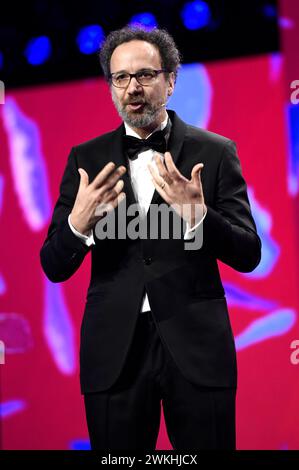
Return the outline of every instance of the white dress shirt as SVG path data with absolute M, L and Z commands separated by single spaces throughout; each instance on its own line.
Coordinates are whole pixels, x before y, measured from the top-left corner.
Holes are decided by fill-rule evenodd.
M 132 186 L 136 200 L 140 208 L 140 215 L 146 215 L 150 205 L 151 200 L 155 191 L 155 187 L 151 179 L 152 177 L 147 166 L 150 162 L 153 166 L 157 166 L 154 159 L 155 154 L 159 154 L 163 163 L 165 155 L 150 149 L 139 153 L 138 158 L 133 160 L 129 159 L 129 166 Z M 85 244 L 89 246 L 95 243 L 92 231 L 91 229 L 90 235 L 84 235 L 77 231 L 71 224 L 69 214 L 68 221 L 69 225 L 74 234 L 80 238 Z M 201 220 L 191 229 L 187 222 L 184 237 L 185 240 L 193 239 L 195 233 L 195 229 L 201 224 L 205 217 L 206 213 L 205 213 Z M 151 310 L 146 292 L 142 304 L 141 312 Z M 141 138 L 138 134 L 125 123 L 124 122 L 126 134 L 137 138 Z M 168 116 L 167 117 L 153 132 L 164 129 L 167 126 Z

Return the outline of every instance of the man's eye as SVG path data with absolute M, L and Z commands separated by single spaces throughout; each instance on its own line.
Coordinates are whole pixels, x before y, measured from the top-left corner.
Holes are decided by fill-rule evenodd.
M 138 74 L 140 78 L 152 78 L 154 75 L 155 74 L 151 71 L 143 71 Z
M 122 74 L 115 76 L 115 77 L 117 81 L 125 80 L 127 77 L 127 75 L 126 74 Z

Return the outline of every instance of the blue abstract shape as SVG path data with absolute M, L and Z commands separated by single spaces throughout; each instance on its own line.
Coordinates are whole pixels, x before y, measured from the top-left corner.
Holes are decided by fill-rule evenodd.
M 248 188 L 248 195 L 250 202 L 252 213 L 256 223 L 258 233 L 261 239 L 262 245 L 262 254 L 260 263 L 253 272 L 247 273 L 242 273 L 242 275 L 248 278 L 252 278 L 259 279 L 268 276 L 274 268 L 278 260 L 280 253 L 280 247 L 273 239 L 270 233 L 272 228 L 272 217 L 269 211 L 263 208 L 254 196 L 254 192 L 252 188 Z
M 14 99 L 8 98 L 3 109 L 3 118 L 4 126 L 6 130 L 10 149 L 10 161 L 13 177 L 15 190 L 18 197 L 19 204 L 23 211 L 24 216 L 31 229 L 35 231 L 41 230 L 46 224 L 50 216 L 51 208 L 47 177 L 44 158 L 41 151 L 39 130 L 37 124 L 27 117 L 24 114 Z
M 271 19 L 277 19 L 278 11 L 277 13 L 277 8 L 275 5 L 267 4 L 262 7 L 263 14 L 268 18 Z
M 96 52 L 101 46 L 103 42 L 105 37 L 103 29 L 100 25 L 95 24 L 91 25 L 85 27 L 80 30 L 77 39 L 77 44 L 81 53 L 86 54 L 92 54 Z
M 181 67 L 177 80 L 175 90 L 169 101 L 169 102 L 174 110 L 175 108 L 181 117 L 192 125 L 207 128 L 211 114 L 212 92 L 213 94 L 212 87 L 206 67 L 200 64 L 186 64 Z
M 225 282 L 223 285 L 225 290 L 227 301 L 229 306 L 234 307 L 243 307 L 249 310 L 255 311 L 260 310 L 268 311 L 278 307 L 278 303 L 275 301 L 267 300 L 260 297 L 247 292 L 231 283 Z
M 144 12 L 133 15 L 130 21 L 129 25 L 135 27 L 141 27 L 146 30 L 151 30 L 156 27 L 157 27 L 157 22 L 155 17 L 152 13 L 148 12 Z
M 181 14 L 182 19 L 185 27 L 190 30 L 197 30 L 202 28 L 208 25 L 211 19 L 211 12 L 210 7 L 207 2 L 200 0 L 194 0 L 194 1 L 186 3 L 183 7 Z
M 0 403 L 0 418 L 4 419 L 9 417 L 24 410 L 26 408 L 26 404 L 25 401 L 21 400 L 11 400 L 6 402 Z
M 261 318 L 253 321 L 247 328 L 235 338 L 236 349 L 240 351 L 255 344 L 277 336 L 281 336 L 290 330 L 294 325 L 296 321 L 296 312 L 291 309 L 280 309 Z
M 78 439 L 70 442 L 70 447 L 69 445 L 70 450 L 91 450 L 91 448 L 90 441 L 87 439 Z
M 30 40 L 27 45 L 25 51 L 25 56 L 29 64 L 34 66 L 42 64 L 48 60 L 51 54 L 52 50 L 52 46 L 50 40 L 47 36 L 40 36 Z
M 291 104 L 287 106 L 288 136 L 288 191 L 291 196 L 294 197 L 298 194 L 299 188 L 299 104 Z
M 60 285 L 52 282 L 45 278 L 45 301 L 43 325 L 43 330 L 45 338 L 52 355 L 53 360 L 60 371 L 64 374 L 69 375 L 74 373 L 76 368 L 75 351 L 74 326 L 63 297 L 62 289 Z

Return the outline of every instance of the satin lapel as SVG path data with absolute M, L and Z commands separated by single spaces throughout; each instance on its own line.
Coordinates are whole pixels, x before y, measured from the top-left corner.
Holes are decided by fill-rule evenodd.
M 115 131 L 113 135 L 111 144 L 108 148 L 109 156 L 109 160 L 115 163 L 117 167 L 121 165 L 125 166 L 127 170 L 125 174 L 124 174 L 122 178 L 124 182 L 123 190 L 126 195 L 126 204 L 127 208 L 130 204 L 137 204 L 133 190 L 132 186 L 129 172 L 130 170 L 128 161 L 123 150 L 123 144 L 122 137 L 125 131 L 123 124 L 118 127 Z
M 179 118 L 175 112 L 171 110 L 166 110 L 171 120 L 172 124 L 171 132 L 169 140 L 168 149 L 172 156 L 174 163 L 177 164 L 178 159 L 180 155 L 184 141 L 186 130 L 186 124 Z M 163 199 L 160 195 L 157 190 L 155 190 L 150 204 L 155 204 L 159 198 Z

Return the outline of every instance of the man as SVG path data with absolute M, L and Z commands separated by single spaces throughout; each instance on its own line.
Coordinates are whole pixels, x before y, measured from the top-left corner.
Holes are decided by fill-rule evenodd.
M 218 271 L 217 258 L 242 273 L 252 271 L 260 261 L 261 245 L 251 213 L 246 188 L 234 142 L 224 137 L 185 124 L 174 111 L 164 109 L 168 98 L 173 93 L 180 60 L 179 53 L 171 36 L 164 30 L 147 31 L 127 27 L 109 34 L 101 50 L 100 57 L 105 76 L 109 83 L 113 101 L 124 122 L 118 129 L 72 148 L 61 183 L 60 191 L 46 239 L 40 253 L 42 266 L 49 279 L 54 282 L 66 281 L 77 270 L 88 252 L 92 253 L 92 271 L 81 329 L 80 364 L 81 391 L 84 397 L 88 427 L 92 449 L 155 449 L 159 428 L 161 399 L 168 435 L 174 449 L 235 449 L 235 402 L 237 379 L 235 346 L 224 291 Z M 133 237 L 101 237 L 103 221 L 120 214 L 124 203 L 128 207 L 137 202 L 140 209 L 140 219 L 162 229 L 163 221 L 153 220 L 150 210 L 155 204 L 172 208 L 173 220 L 180 219 L 183 227 L 179 237 Z M 196 250 L 186 248 L 200 233 L 204 241 Z M 122 225 L 129 229 L 133 214 L 127 211 Z

